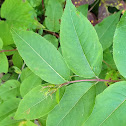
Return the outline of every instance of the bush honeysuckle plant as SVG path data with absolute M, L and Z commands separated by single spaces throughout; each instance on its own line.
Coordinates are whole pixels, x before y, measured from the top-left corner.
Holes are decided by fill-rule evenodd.
M 76 0 L 11 0 L 5 0 L 1 5 L 0 14 L 1 18 L 0 23 L 0 88 L 0 126 L 66 126 L 125 126 L 126 124 L 126 76 L 126 41 L 125 37 L 126 33 L 126 18 L 125 7 L 123 11 L 120 8 L 126 3 L 124 2 L 119 5 L 113 3 L 113 6 L 117 7 L 118 11 L 104 18 L 94 25 L 92 19 L 91 23 L 88 15 L 93 7 L 101 1 L 97 1 L 91 6 L 94 1 L 88 0 L 88 3 L 84 0 L 80 1 Z M 99 6 L 101 7 L 102 2 L 109 6 L 109 1 L 103 0 Z M 87 9 L 89 4 L 90 11 Z M 81 2 L 84 4 L 80 6 Z M 115 2 L 119 3 L 118 0 Z

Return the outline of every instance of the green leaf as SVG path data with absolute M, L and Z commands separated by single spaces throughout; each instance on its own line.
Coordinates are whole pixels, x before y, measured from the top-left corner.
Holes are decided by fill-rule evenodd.
M 91 24 L 86 17 L 83 16 L 80 12 L 76 11 L 76 8 L 72 4 L 70 0 L 67 0 L 66 8 L 62 17 L 61 24 L 61 31 L 60 35 L 61 41 L 61 46 L 63 55 L 69 67 L 73 72 L 82 77 L 89 78 L 98 76 L 101 70 L 102 59 L 103 57 L 102 48 L 97 36 L 96 32 Z
M 84 126 L 117 126 L 122 125 L 120 126 L 125 126 L 126 122 L 125 118 L 126 118 L 125 110 L 126 102 L 126 82 L 124 81 L 120 82 L 118 82 L 110 86 L 102 93 L 97 96 L 96 99 L 95 105 L 92 113 L 89 117 L 87 121 L 82 125 Z
M 98 35 L 100 43 L 102 44 L 103 50 L 104 50 L 110 47 L 113 42 L 113 38 L 116 27 L 120 17 L 120 13 L 122 12 L 117 12 L 119 13 L 113 14 L 110 16 L 106 18 L 100 23 L 95 26 L 96 31 Z
M 94 105 L 95 99 L 95 86 L 90 83 L 86 82 L 81 82 L 79 83 L 75 83 L 67 87 L 65 93 L 60 102 L 49 114 L 47 118 L 47 126 L 81 126 L 82 124 L 88 117 L 91 113 Z
M 104 59 L 104 61 L 103 62 L 104 62 L 104 66 L 103 66 L 104 67 L 104 70 L 106 68 L 106 69 L 108 68 L 108 69 L 115 69 L 116 70 L 117 69 L 114 60 L 113 60 L 113 54 L 112 54 L 113 53 L 112 50 L 109 49 L 107 49 L 104 51 L 104 56 L 103 59 Z M 105 64 L 105 62 L 108 64 Z M 104 62 L 104 61 L 106 61 Z
M 18 50 L 20 54 L 29 68 L 37 75 L 44 80 L 50 83 L 55 84 L 60 84 L 65 82 L 69 79 L 70 73 L 68 68 L 63 59 L 63 58 L 57 49 L 49 42 L 44 38 L 37 34 L 33 32 L 25 31 L 16 31 L 12 30 L 13 36 L 14 39 Z
M 8 71 L 8 60 L 5 54 L 4 53 L 0 53 L 0 73 L 7 73 Z
M 78 7 L 77 6 L 77 10 L 82 13 L 85 17 L 87 17 L 88 11 L 88 4 L 84 4 L 86 5 L 82 5 Z
M 113 57 L 118 70 L 119 70 L 120 74 L 126 78 L 126 68 L 125 70 L 126 66 L 126 47 L 125 49 L 126 45 L 125 37 L 126 31 L 126 12 L 125 12 L 120 21 L 118 24 L 118 25 L 115 32 L 113 46 Z
M 8 23 L 4 21 L 0 21 L 0 36 L 3 41 L 3 44 L 4 46 L 9 45 L 14 43 L 13 38 L 12 40 L 12 36 L 10 32 L 10 26 L 7 24 Z
M 15 73 L 20 74 L 21 74 L 21 70 L 17 67 L 15 66 L 11 67 L 13 68 Z
M 1 50 L 3 46 L 3 42 L 1 38 L 0 39 L 0 50 Z
M 0 122 L 0 126 L 19 126 L 19 125 L 21 121 L 22 120 L 15 120 L 14 118 L 15 112 L 11 114 L 4 119 Z
M 63 10 L 62 6 L 60 2 L 57 1 L 59 0 L 49 0 L 48 3 L 47 7 L 46 8 L 45 17 L 46 15 L 45 21 L 46 27 L 51 31 L 53 31 L 58 32 L 60 28 L 60 21 L 63 11 Z
M 48 34 L 47 34 L 43 37 L 52 43 L 57 49 L 58 47 L 58 40 L 55 36 Z
M 1 17 L 6 19 L 6 22 L 11 26 L 24 28 L 28 28 L 41 27 L 41 25 L 36 21 L 38 20 L 35 20 L 36 15 L 34 10 L 26 0 L 7 0 L 2 4 L 1 11 Z
M 19 89 L 20 83 L 18 81 L 14 80 L 10 80 L 6 82 L 0 86 L 0 96 L 3 100 L 7 100 L 7 99 L 19 96 Z
M 42 80 L 36 75 L 33 73 L 26 78 L 25 79 L 21 84 L 20 91 L 22 97 L 23 97 L 31 90 L 37 86 L 41 84 Z
M 32 71 L 27 67 L 23 69 L 20 77 L 21 81 L 22 82 L 32 74 Z
M 55 96 L 55 92 L 51 97 L 49 94 L 46 94 L 50 92 L 48 92 L 48 88 L 45 88 L 41 86 L 38 86 L 36 87 L 26 94 L 23 99 L 20 103 L 17 111 L 15 115 L 15 119 L 28 119 L 30 120 L 39 118 L 49 113 L 49 111 L 51 111 L 57 103 Z
M 15 66 L 21 69 L 23 64 L 23 60 L 21 56 L 20 56 L 18 52 L 15 52 L 12 58 L 13 64 Z
M 28 0 L 28 1 L 32 6 L 33 7 L 39 6 L 41 4 L 42 0 Z
M 0 105 L 0 123 L 2 119 L 3 120 L 5 117 L 6 119 L 6 115 L 7 116 L 16 110 L 18 106 L 20 99 L 16 98 L 11 98 L 13 99 L 10 99 L 6 101 L 1 104 Z
M 29 121 L 24 121 L 20 122 L 19 126 L 37 126 L 37 124 L 33 123 L 34 122 L 27 120 Z

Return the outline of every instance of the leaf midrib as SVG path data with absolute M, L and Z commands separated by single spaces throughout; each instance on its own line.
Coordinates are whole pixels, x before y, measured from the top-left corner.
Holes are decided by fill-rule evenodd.
M 70 112 L 71 110 L 72 112 L 72 110 L 78 103 L 83 96 L 95 85 L 92 85 L 85 93 L 80 96 L 80 97 L 74 105 L 72 108 L 71 106 L 71 108 L 65 115 L 59 122 L 57 125 L 58 126 L 61 122 Z
M 113 113 L 126 101 L 126 97 L 113 111 L 109 114 L 107 118 L 103 120 L 99 126 L 101 126 Z
M 75 33 L 77 37 L 79 43 L 82 51 L 87 61 L 87 63 L 91 71 L 92 71 L 95 76 L 96 78 L 97 76 L 96 75 L 92 69 L 87 58 L 83 49 L 81 45 L 81 44 L 80 40 L 76 31 L 75 25 L 74 25 L 71 13 L 72 11 L 70 7 L 69 5 L 69 8 L 70 16 L 74 29 L 75 29 Z
M 42 56 L 41 58 L 41 55 L 37 53 L 35 49 L 29 44 L 26 42 L 28 41 L 26 41 L 17 33 L 12 29 L 15 34 L 23 41 L 30 47 L 32 51 L 36 53 L 38 57 L 39 56 L 41 60 L 42 58 L 43 63 L 44 61 L 46 65 L 47 63 L 47 66 L 49 66 L 61 79 L 66 82 L 65 78 L 62 77 L 51 65 L 47 62 L 46 61 Z

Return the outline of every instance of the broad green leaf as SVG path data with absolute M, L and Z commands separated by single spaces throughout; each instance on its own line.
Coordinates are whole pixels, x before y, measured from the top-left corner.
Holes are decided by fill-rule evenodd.
M 22 82 L 32 74 L 32 71 L 27 67 L 23 69 L 20 77 L 21 81 Z
M 52 43 L 57 49 L 58 47 L 58 40 L 55 36 L 48 34 L 47 34 L 43 37 Z
M 42 2 L 42 0 L 28 0 L 28 1 L 32 6 L 33 7 L 39 6 Z
M 0 126 L 19 126 L 19 125 L 21 121 L 22 120 L 15 120 L 14 118 L 15 112 L 14 112 L 5 118 L 0 122 Z
M 27 31 L 16 31 L 12 30 L 14 40 L 16 45 L 19 52 L 19 53 L 24 60 L 28 67 L 37 75 L 42 79 L 50 83 L 55 84 L 60 84 L 66 82 L 69 78 L 69 74 L 70 74 L 69 70 L 66 65 L 64 60 L 63 59 L 63 58 L 57 49 L 49 42 L 44 38 L 37 34 L 33 32 Z
M 60 102 L 49 114 L 47 118 L 47 126 L 81 126 L 82 124 L 88 117 L 91 113 L 94 105 L 95 99 L 95 86 L 91 84 L 93 83 L 83 82 L 79 82 L 81 83 L 75 83 L 67 87 L 63 97 L 62 98 Z
M 3 42 L 3 44 L 4 46 L 9 45 L 14 43 L 13 38 L 12 40 L 12 36 L 10 32 L 10 26 L 6 23 L 8 22 L 2 21 L 0 21 L 0 36 Z
M 125 38 L 126 30 L 126 12 L 125 12 L 117 26 L 114 37 L 113 48 L 113 57 L 118 70 L 119 70 L 120 74 L 126 78 L 126 68 L 125 70 L 126 66 L 126 42 Z
M 20 103 L 17 111 L 15 117 L 15 119 L 26 119 L 30 120 L 39 118 L 49 113 L 54 107 L 57 104 L 55 96 L 55 93 L 50 96 L 48 91 L 48 88 L 45 88 L 41 86 L 38 86 L 36 87 L 26 94 L 23 99 Z
M 60 2 L 57 1 L 59 0 L 49 0 L 48 3 L 47 7 L 46 8 L 45 17 L 46 15 L 45 20 L 45 24 L 48 29 L 52 31 L 58 32 L 60 28 L 60 21 L 63 11 L 63 10 L 62 6 Z
M 35 21 L 36 15 L 34 10 L 26 0 L 7 0 L 2 4 L 1 11 L 1 17 L 6 19 L 6 21 L 10 26 L 25 28 L 32 28 L 41 27 L 41 26 L 37 21 L 36 19 Z
M 121 81 L 123 82 L 118 82 L 110 86 L 102 93 L 97 96 L 96 99 L 95 105 L 93 111 L 86 122 L 82 125 L 85 126 L 117 126 L 122 125 L 120 126 L 125 126 L 126 122 L 125 118 L 126 118 L 125 108 L 126 104 L 126 81 Z
M 31 90 L 37 86 L 40 85 L 42 81 L 38 76 L 33 73 L 25 79 L 21 84 L 20 91 L 22 97 L 23 97 Z
M 0 53 L 0 73 L 7 73 L 8 71 L 8 60 L 5 54 L 4 53 Z
M 22 58 L 17 51 L 16 51 L 13 56 L 12 58 L 13 64 L 13 65 L 21 69 L 23 64 L 23 59 Z
M 13 99 L 10 99 L 6 101 L 1 104 L 0 105 L 0 123 L 2 119 L 3 120 L 5 117 L 6 119 L 6 115 L 7 116 L 16 110 L 18 106 L 20 99 L 16 98 L 11 98 Z
M 73 72 L 82 77 L 89 78 L 98 76 L 101 70 L 102 59 L 103 57 L 102 48 L 97 36 L 96 32 L 91 24 L 86 17 L 82 16 L 84 15 L 77 11 L 76 10 L 76 9 L 72 3 L 71 4 L 71 0 L 67 0 L 66 7 L 63 14 L 61 22 L 61 31 L 60 35 L 61 41 L 61 46 L 63 55 L 69 67 Z
M 82 13 L 85 17 L 87 17 L 88 11 L 88 4 L 84 4 L 86 5 L 82 5 L 78 7 L 77 6 L 77 10 Z
M 113 14 L 110 16 L 106 18 L 100 23 L 95 26 L 96 31 L 98 35 L 100 43 L 102 44 L 103 50 L 104 50 L 110 47 L 113 42 L 113 38 L 116 27 L 120 17 L 120 12 L 119 12 L 115 14 Z
M 0 86 L 0 96 L 3 100 L 7 100 L 7 99 L 19 96 L 19 89 L 20 83 L 16 80 L 10 80 L 6 82 Z
M 0 50 L 1 50 L 3 46 L 3 42 L 1 38 L 0 39 Z

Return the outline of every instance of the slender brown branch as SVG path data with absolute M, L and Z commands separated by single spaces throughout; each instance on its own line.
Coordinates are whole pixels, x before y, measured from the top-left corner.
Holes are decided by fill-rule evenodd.
M 45 29 L 43 30 L 57 37 L 58 39 L 59 37 L 59 35 L 54 32 L 49 31 Z
M 97 79 L 86 79 L 82 80 L 79 80 L 71 81 L 61 84 L 60 88 L 61 87 L 63 87 L 65 85 L 72 84 L 70 83 L 83 82 L 91 82 L 95 81 L 100 82 L 119 82 L 121 80 L 111 80 Z
M 97 0 L 94 4 L 89 10 L 88 12 L 90 12 L 96 5 L 99 1 L 100 0 Z
M 13 49 L 11 50 L 4 50 L 0 51 L 0 53 L 5 52 L 16 51 L 18 49 Z
M 45 7 L 44 6 L 44 0 L 42 0 L 42 5 L 43 11 Z

